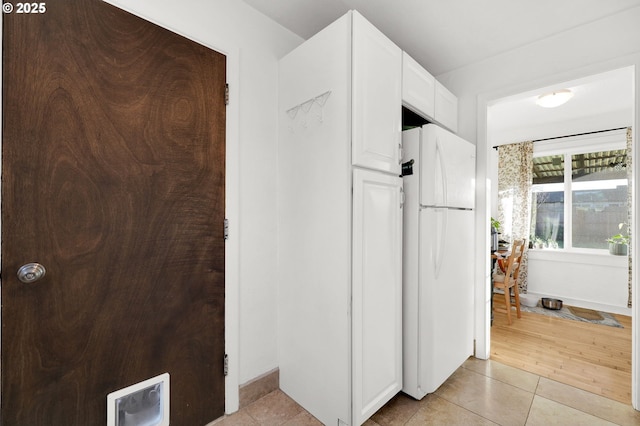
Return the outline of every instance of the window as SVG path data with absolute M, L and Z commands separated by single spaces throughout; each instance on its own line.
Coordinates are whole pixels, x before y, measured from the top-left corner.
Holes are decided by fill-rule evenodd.
M 540 153 L 534 151 L 533 168 L 531 234 L 532 242 L 539 247 L 573 249 L 607 249 L 607 238 L 620 232 L 618 224 L 627 222 L 627 192 L 626 149 L 620 147 L 620 143 L 612 143 L 607 146 L 598 146 L 597 151 L 574 144 L 562 148 L 557 142 L 554 146 L 554 153 L 548 155 L 543 148 Z
M 564 195 L 564 155 L 533 157 L 533 165 L 534 169 L 532 191 L 532 239 L 534 243 L 543 244 L 552 248 L 564 248 L 565 208 Z

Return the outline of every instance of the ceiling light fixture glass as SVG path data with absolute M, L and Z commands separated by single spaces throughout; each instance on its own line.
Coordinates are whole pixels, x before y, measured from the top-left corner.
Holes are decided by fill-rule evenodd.
M 571 99 L 574 94 L 568 89 L 562 89 L 549 93 L 539 96 L 537 100 L 536 99 L 536 104 L 542 107 L 548 108 L 552 108 L 557 107 L 565 103 Z

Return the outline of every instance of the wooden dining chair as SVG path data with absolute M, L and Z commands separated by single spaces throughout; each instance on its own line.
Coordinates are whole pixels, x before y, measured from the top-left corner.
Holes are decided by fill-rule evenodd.
M 493 281 L 494 289 L 502 289 L 504 292 L 504 297 L 505 307 L 504 311 L 500 308 L 493 307 L 496 312 L 505 312 L 508 320 L 508 324 L 512 325 L 511 312 L 511 288 L 514 292 L 514 302 L 517 314 L 517 318 L 521 318 L 520 302 L 519 297 L 519 291 L 517 283 L 521 262 L 525 247 L 525 240 L 515 240 L 511 247 L 511 252 L 507 258 L 506 266 L 504 264 L 504 273 L 499 266 L 493 276 Z

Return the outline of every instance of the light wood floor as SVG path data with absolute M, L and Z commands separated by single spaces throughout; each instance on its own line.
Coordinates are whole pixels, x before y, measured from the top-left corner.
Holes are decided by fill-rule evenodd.
M 491 329 L 491 359 L 563 383 L 627 404 L 631 404 L 631 316 L 614 315 L 624 328 L 618 328 L 571 320 L 554 318 L 537 314 L 523 312 L 521 319 L 516 318 L 514 309 L 512 317 L 514 323 L 509 327 L 505 313 L 495 313 L 493 325 Z

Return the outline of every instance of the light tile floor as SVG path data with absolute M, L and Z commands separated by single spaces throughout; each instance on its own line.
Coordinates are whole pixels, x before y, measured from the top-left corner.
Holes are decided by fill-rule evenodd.
M 418 401 L 400 393 L 363 425 L 368 426 L 425 425 L 525 425 L 529 426 L 548 425 L 640 425 L 640 414 L 630 406 L 520 370 L 492 361 L 484 361 L 470 358 L 435 392 Z M 261 425 L 314 426 L 322 424 L 281 391 L 277 390 L 233 414 L 213 422 L 211 426 L 256 426 Z

